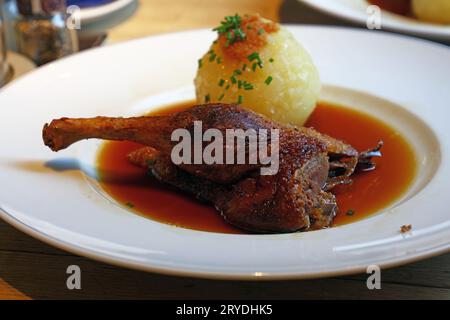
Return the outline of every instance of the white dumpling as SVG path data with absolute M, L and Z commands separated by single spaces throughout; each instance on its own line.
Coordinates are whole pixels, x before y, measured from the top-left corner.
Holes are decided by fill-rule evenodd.
M 195 81 L 197 99 L 199 103 L 209 102 L 238 103 L 245 107 L 286 124 L 302 125 L 313 111 L 319 97 L 321 86 L 318 72 L 309 54 L 296 40 L 288 30 L 270 21 L 263 19 L 258 16 L 244 16 L 239 26 L 245 34 L 245 40 L 237 41 L 232 44 L 227 43 L 227 32 L 223 32 L 219 39 L 212 44 L 210 51 L 202 57 Z

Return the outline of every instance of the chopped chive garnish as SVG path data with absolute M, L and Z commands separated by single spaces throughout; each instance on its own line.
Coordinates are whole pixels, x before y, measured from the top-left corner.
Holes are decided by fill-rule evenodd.
M 254 52 L 247 57 L 249 61 L 257 60 L 259 61 L 261 60 L 258 52 Z
M 265 84 L 268 85 L 272 82 L 273 79 L 272 76 L 268 76 L 266 80 L 265 79 Z
M 226 35 L 227 40 L 225 45 L 227 48 L 230 44 L 232 40 L 232 33 L 230 32 L 229 31 Z
M 235 76 L 233 76 L 235 75 L 231 76 L 231 78 L 230 78 L 232 83 L 235 84 L 237 83 L 237 80 Z
M 132 208 L 136 205 L 132 204 L 134 203 L 128 202 L 126 204 L 127 207 Z
M 241 88 L 243 84 L 243 81 L 242 80 L 238 80 L 238 89 L 242 89 Z
M 221 21 L 221 25 L 213 29 L 213 31 L 217 31 L 220 34 L 226 33 L 230 30 L 234 29 L 239 28 L 242 20 L 241 17 L 237 14 L 233 15 L 235 16 L 226 16 L 224 21 Z
M 215 60 L 216 56 L 216 55 L 213 51 L 210 55 L 209 62 L 211 62 Z
M 263 63 L 261 57 L 260 57 L 258 52 L 254 52 L 247 57 L 250 62 L 257 60 L 252 65 L 252 70 L 255 71 L 258 66 L 261 68 L 263 67 Z
M 356 211 L 355 213 L 355 210 L 349 209 L 346 213 L 347 216 L 351 216 L 355 215 Z
M 221 101 L 224 97 L 225 94 L 223 93 L 218 97 L 218 101 Z
M 252 90 L 254 88 L 252 84 L 248 83 L 247 82 L 244 86 L 244 90 Z
M 229 31 L 226 35 L 227 40 L 225 45 L 227 48 L 230 44 L 232 40 L 232 33 L 230 32 Z
M 218 85 L 222 87 L 224 85 L 225 81 L 224 79 L 220 79 L 218 84 L 220 84 Z
M 233 16 L 226 16 L 224 20 L 221 23 L 221 25 L 213 29 L 213 31 L 217 31 L 219 35 L 225 35 L 227 40 L 225 46 L 228 46 L 236 42 L 245 40 L 246 36 L 245 32 L 241 28 L 241 24 L 242 20 L 240 16 L 237 14 Z
M 206 103 L 210 102 L 210 94 L 207 94 L 205 97 L 205 101 Z
M 238 40 L 244 40 L 246 37 L 245 33 L 241 30 L 243 29 L 238 28 L 237 27 L 234 31 L 235 36 L 238 38 L 240 39 Z
M 247 25 L 247 29 L 249 30 L 252 29 L 252 25 L 248 24 L 250 25 Z
M 233 74 L 234 76 L 239 75 L 243 74 L 242 73 L 242 71 L 238 69 L 237 69 L 235 70 L 234 70 Z
M 202 59 L 199 59 L 198 62 L 198 68 L 201 68 L 202 66 Z
M 242 68 L 242 71 L 245 71 L 247 66 L 245 63 Z
M 229 83 L 225 88 L 225 90 L 228 90 L 230 87 Z
M 243 100 L 243 97 L 240 95 L 239 94 L 237 104 L 242 104 Z
M 264 34 L 265 30 L 262 28 L 261 27 L 258 31 L 259 36 L 260 35 Z
M 273 57 L 272 59 L 271 57 L 269 60 L 270 63 L 273 63 L 274 61 Z
M 216 64 L 221 64 L 222 60 L 222 58 L 221 57 L 217 57 L 216 62 L 218 63 Z

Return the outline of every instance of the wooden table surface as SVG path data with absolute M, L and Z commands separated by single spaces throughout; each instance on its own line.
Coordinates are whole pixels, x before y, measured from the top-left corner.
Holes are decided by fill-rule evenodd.
M 0 220 L 0 299 L 104 299 L 131 298 L 136 299 L 159 298 L 190 299 L 230 299 L 249 298 L 298 299 L 345 298 L 390 299 L 400 298 L 407 299 L 450 299 L 450 254 L 444 255 L 398 268 L 382 271 L 382 290 L 368 290 L 366 286 L 366 274 L 327 279 L 300 281 L 253 282 L 233 281 L 218 281 L 173 277 L 127 270 L 97 262 L 53 248 L 16 230 Z M 313 11 L 295 1 L 267 0 L 142 0 L 135 15 L 110 33 L 110 41 L 120 41 L 152 34 L 192 28 L 210 27 L 216 24 L 224 15 L 239 12 L 258 12 L 271 19 L 295 23 L 346 24 Z M 79 265 L 82 271 L 82 290 L 69 291 L 66 286 L 66 270 L 69 265 Z

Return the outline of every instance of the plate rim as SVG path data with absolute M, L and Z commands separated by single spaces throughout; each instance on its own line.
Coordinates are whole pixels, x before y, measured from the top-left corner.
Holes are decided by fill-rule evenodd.
M 367 267 L 359 266 L 317 273 L 300 274 L 295 272 L 289 272 L 280 274 L 270 273 L 265 273 L 257 275 L 253 272 L 228 273 L 207 271 L 194 271 L 184 268 L 164 267 L 152 266 L 128 261 L 88 249 L 79 246 L 53 237 L 44 232 L 39 231 L 16 218 L 5 210 L 4 208 L 0 207 L 0 218 L 15 228 L 36 239 L 54 247 L 95 261 L 133 270 L 148 272 L 171 276 L 196 278 L 200 279 L 223 280 L 269 281 L 288 280 L 302 280 L 319 279 L 335 277 L 347 275 L 361 274 L 367 271 Z M 420 261 L 449 252 L 450 252 L 450 242 L 445 246 L 428 251 L 426 254 L 414 255 L 406 259 L 399 258 L 389 262 L 377 264 L 381 269 L 388 269 Z
M 400 19 L 398 24 L 387 22 L 383 22 L 383 31 L 389 30 L 411 35 L 418 35 L 435 39 L 450 40 L 450 26 L 435 24 L 424 22 L 415 22 L 410 25 L 402 23 Z M 315 0 L 297 0 L 297 1 L 305 4 L 323 13 L 352 22 L 362 25 L 366 25 L 366 20 L 361 18 L 357 15 L 345 12 L 345 11 L 334 10 L 330 9 L 322 3 Z M 395 15 L 394 13 L 390 13 L 391 15 Z

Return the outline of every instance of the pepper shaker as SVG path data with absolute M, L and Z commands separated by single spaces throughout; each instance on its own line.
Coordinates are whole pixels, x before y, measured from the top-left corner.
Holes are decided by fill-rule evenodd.
M 67 16 L 65 0 L 17 0 L 18 15 L 15 20 L 14 27 L 17 51 L 34 61 L 37 65 L 41 65 L 78 51 L 78 44 L 75 30 L 67 28 L 66 23 Z

